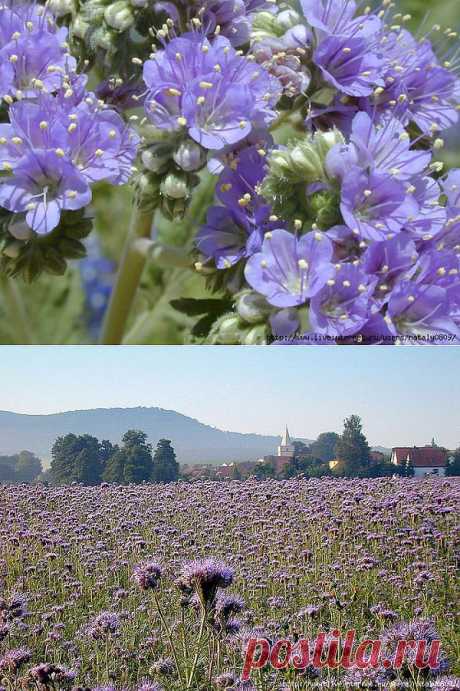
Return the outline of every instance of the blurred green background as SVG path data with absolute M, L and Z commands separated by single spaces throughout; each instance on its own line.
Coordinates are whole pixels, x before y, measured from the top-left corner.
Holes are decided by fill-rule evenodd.
M 129 219 L 131 204 L 131 192 L 129 188 L 117 188 L 102 185 L 94 191 L 94 204 L 96 215 L 95 228 L 89 249 L 90 260 L 72 265 L 63 277 L 43 276 L 30 287 L 18 279 L 10 280 L 0 279 L 0 344 L 87 344 L 97 342 L 98 327 L 110 289 L 117 260 L 121 254 Z M 170 305 L 171 300 L 181 297 L 209 297 L 202 278 L 186 269 L 161 268 L 150 262 L 144 273 L 124 342 L 128 344 L 180 344 L 188 341 L 191 322 L 186 316 L 174 310 Z M 413 15 L 407 25 L 419 36 L 426 34 L 434 24 L 457 29 L 460 25 L 460 0 L 401 0 L 395 3 L 395 12 Z M 192 205 L 180 227 L 162 221 L 156 229 L 160 238 L 179 247 L 190 242 L 196 228 L 205 218 L 206 210 L 213 198 L 213 185 L 204 183 L 197 191 Z M 460 126 L 447 136 L 446 147 L 440 155 L 448 166 L 460 166 Z

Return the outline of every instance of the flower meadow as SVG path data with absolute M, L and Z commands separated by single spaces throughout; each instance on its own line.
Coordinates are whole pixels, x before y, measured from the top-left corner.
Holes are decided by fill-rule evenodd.
M 62 689 L 110 691 L 173 691 L 218 689 L 284 691 L 325 687 L 336 689 L 358 688 L 459 690 L 455 546 L 460 486 L 455 479 L 427 478 L 423 480 L 384 478 L 368 480 L 320 479 L 178 483 L 163 485 L 82 487 L 0 486 L 0 687 L 9 691 L 24 689 Z M 410 656 L 397 673 L 389 669 L 255 670 L 247 683 L 241 680 L 245 646 L 250 637 L 295 640 L 355 628 L 358 638 L 380 638 L 390 652 L 398 638 L 442 640 L 440 662 L 434 670 L 416 670 Z
M 425 21 L 417 28 L 402 4 L 388 0 L 366 4 L 350 0 L 115 0 L 50 0 L 46 3 L 3 0 L 0 9 L 0 266 L 6 315 L 12 324 L 1 337 L 8 342 L 33 342 L 55 338 L 65 342 L 261 344 L 330 344 L 459 343 L 460 334 L 460 170 L 450 165 L 449 152 L 443 152 L 458 128 L 460 93 L 458 38 L 455 28 Z M 43 285 L 47 310 L 23 282 Z M 36 314 L 35 298 L 50 325 L 45 335 Z M 69 326 L 63 333 L 54 326 L 60 321 Z

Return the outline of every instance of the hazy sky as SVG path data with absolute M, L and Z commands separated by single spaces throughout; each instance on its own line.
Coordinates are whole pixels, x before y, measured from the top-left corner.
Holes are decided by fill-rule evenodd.
M 345 416 L 355 412 L 362 417 L 369 442 L 386 446 L 427 443 L 434 435 L 438 442 L 452 448 L 460 443 L 460 348 L 456 347 L 261 347 L 123 347 L 16 347 L 1 348 L 0 381 L 0 409 L 33 414 L 100 407 L 157 406 L 178 411 L 220 428 L 234 431 L 278 434 L 286 422 L 293 436 L 314 438 L 322 431 L 340 431 Z

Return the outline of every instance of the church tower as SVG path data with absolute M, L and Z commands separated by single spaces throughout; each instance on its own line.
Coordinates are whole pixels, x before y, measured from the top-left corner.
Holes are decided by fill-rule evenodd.
M 292 443 L 290 438 L 289 433 L 287 426 L 286 426 L 284 434 L 282 437 L 281 443 L 278 449 L 278 456 L 281 457 L 290 457 L 290 458 L 294 457 L 294 447 Z

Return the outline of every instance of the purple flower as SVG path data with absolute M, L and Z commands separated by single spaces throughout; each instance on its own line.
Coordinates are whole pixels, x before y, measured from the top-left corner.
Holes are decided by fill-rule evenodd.
M 300 4 L 302 8 L 304 15 L 310 25 L 316 29 L 319 36 L 328 35 L 363 35 L 370 36 L 378 32 L 381 27 L 381 20 L 375 15 L 362 15 L 355 17 L 357 9 L 355 0 L 300 0 Z
M 139 140 L 138 136 L 125 126 L 119 115 L 113 109 L 101 110 L 93 95 L 87 94 L 84 100 L 79 100 L 85 93 L 78 81 L 74 98 L 67 99 L 61 92 L 53 96 L 44 93 L 36 102 L 21 101 L 11 106 L 10 113 L 11 125 L 4 125 L 0 133 L 0 151 L 4 158 L 4 167 L 10 174 L 1 179 L 0 186 L 0 204 L 13 213 L 26 213 L 26 223 L 40 235 L 48 233 L 58 225 L 62 211 L 80 209 L 91 201 L 90 183 L 104 179 L 114 184 L 122 184 L 128 180 Z
M 73 683 L 76 677 L 76 673 L 72 671 L 56 665 L 47 663 L 41 663 L 33 667 L 29 670 L 28 675 L 34 681 L 46 686 L 55 684 L 66 685 Z
M 322 41 L 314 53 L 313 60 L 320 70 L 325 80 L 340 91 L 351 96 L 369 96 L 376 86 L 383 84 L 381 77 L 381 59 L 374 53 L 369 50 L 369 44 L 366 38 L 341 36 L 329 36 Z
M 86 629 L 87 635 L 95 640 L 101 639 L 113 634 L 117 633 L 120 626 L 120 620 L 117 614 L 106 612 L 101 612 L 87 625 Z
M 325 287 L 316 295 L 312 298 L 310 306 L 310 321 L 314 332 L 323 335 L 335 337 L 348 336 L 356 333 L 369 320 L 371 305 L 370 298 L 376 283 L 377 279 L 369 279 L 363 271 L 353 264 L 342 264 L 337 270 L 334 278 L 330 279 Z
M 434 682 L 431 687 L 435 691 L 460 691 L 460 678 L 452 675 L 447 675 L 438 677 Z
M 455 214 L 460 208 L 460 169 L 454 169 L 449 172 L 446 178 L 442 183 L 442 187 L 447 199 L 448 208 Z
M 11 97 L 24 98 L 32 98 L 43 92 L 57 91 L 76 68 L 76 60 L 68 52 L 66 47 L 67 29 L 57 27 L 53 17 L 50 12 L 34 3 L 12 2 L 1 7 L 0 52 L 0 93 Z
M 345 221 L 349 228 L 358 236 L 367 240 L 375 241 L 384 240 L 400 231 L 405 222 L 418 211 L 418 205 L 411 195 L 407 193 L 405 186 L 399 181 L 378 173 L 367 173 L 356 167 L 350 170 L 343 180 L 340 207 Z
M 374 243 L 370 245 L 363 255 L 362 260 L 363 270 L 371 277 L 377 277 L 378 281 L 375 288 L 374 298 L 382 305 L 387 299 L 396 282 L 402 277 L 409 278 L 415 271 L 415 265 L 418 255 L 414 242 L 407 233 L 400 233 L 390 240 Z
M 261 67 L 237 54 L 225 37 L 218 37 L 211 43 L 199 34 L 189 33 L 168 43 L 165 48 L 144 64 L 144 79 L 149 90 L 145 103 L 146 114 L 156 127 L 173 131 L 187 130 L 192 138 L 207 149 L 221 149 L 229 144 L 234 144 L 245 138 L 255 126 L 267 125 L 276 117 L 274 107 L 281 93 L 280 84 Z
M 91 193 L 87 181 L 70 162 L 60 158 L 54 151 L 35 151 L 25 155 L 15 167 L 13 174 L 6 177 L 0 183 L 0 205 L 14 213 L 26 213 L 26 223 L 36 232 L 42 235 L 51 232 L 59 223 L 61 212 L 65 210 L 75 210 L 85 206 L 91 201 Z
M 136 566 L 133 571 L 133 578 L 142 590 L 156 589 L 162 574 L 162 570 L 159 564 L 153 561 L 146 561 Z
M 389 299 L 386 321 L 390 330 L 395 336 L 402 335 L 413 337 L 421 342 L 435 343 L 437 341 L 444 342 L 443 336 L 448 335 L 453 337 L 451 342 L 455 342 L 454 338 L 460 338 L 460 329 L 456 325 L 450 315 L 449 293 L 441 286 L 420 284 L 408 281 L 403 281 L 396 286 Z
M 195 591 L 206 606 L 209 606 L 214 603 L 218 588 L 227 588 L 233 581 L 234 571 L 222 562 L 212 558 L 205 558 L 207 559 L 196 560 L 189 563 L 184 566 L 180 575 L 176 582 L 177 587 L 185 594 L 190 595 Z
M 14 673 L 25 663 L 29 661 L 31 657 L 31 652 L 27 649 L 22 647 L 20 648 L 10 650 L 4 653 L 0 660 L 0 673 Z
M 268 302 L 279 307 L 289 307 L 302 304 L 319 291 L 334 274 L 334 268 L 331 263 L 332 253 L 332 244 L 323 233 L 311 232 L 298 239 L 290 232 L 281 229 L 266 233 L 261 251 L 250 258 L 245 269 L 246 280 L 256 290 L 266 296 Z
M 329 171 L 338 171 L 341 178 L 350 164 L 382 174 L 386 174 L 400 180 L 406 180 L 426 169 L 431 160 L 431 151 L 411 149 L 411 139 L 399 120 L 395 118 L 384 118 L 377 125 L 367 113 L 361 112 L 356 115 L 353 120 L 349 146 L 337 144 L 327 155 L 327 166 Z
M 381 102 L 384 107 L 392 107 L 392 102 L 399 99 L 403 102 L 405 122 L 414 121 L 424 133 L 447 129 L 458 122 L 456 106 L 460 98 L 460 81 L 453 71 L 441 66 L 433 52 L 431 44 L 428 40 L 416 41 L 410 33 L 403 29 L 397 33 L 393 32 L 388 33 L 381 45 L 383 49 L 382 59 L 388 64 L 385 73 L 385 90 L 376 100 L 378 106 Z
M 238 217 L 229 209 L 225 207 L 215 206 L 208 209 L 206 225 L 202 226 L 196 237 L 196 244 L 200 252 L 208 258 L 213 258 L 218 269 L 224 269 L 229 268 L 238 262 L 243 257 L 250 256 L 261 247 L 262 237 L 257 230 L 252 233 L 244 219 Z
M 270 221 L 271 208 L 256 190 L 265 175 L 265 158 L 254 145 L 235 153 L 233 157 L 229 155 L 229 166 L 224 169 L 217 184 L 217 197 L 226 207 L 213 206 L 208 210 L 207 221 L 197 234 L 196 243 L 200 252 L 208 258 L 213 258 L 218 269 L 223 269 L 231 267 L 244 257 L 249 257 L 260 250 L 264 233 L 274 227 L 275 222 Z

